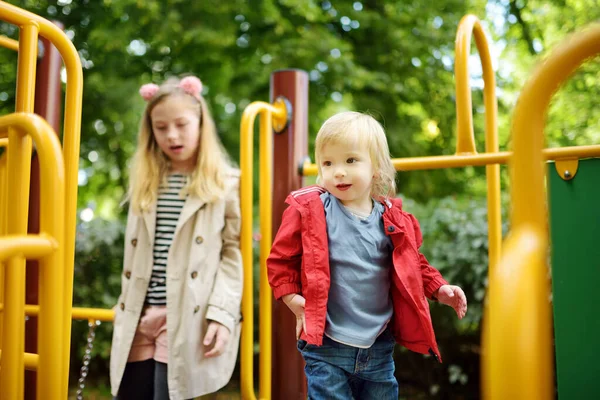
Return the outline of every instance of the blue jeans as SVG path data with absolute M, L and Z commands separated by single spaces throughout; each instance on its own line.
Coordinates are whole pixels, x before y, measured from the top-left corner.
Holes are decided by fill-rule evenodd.
M 298 341 L 297 346 L 306 363 L 305 369 L 308 385 L 308 400 L 315 400 L 346 400 L 350 399 L 361 400 L 371 399 L 378 400 L 398 400 L 398 384 L 394 376 L 395 367 L 393 357 L 395 339 L 387 328 L 377 339 L 375 343 L 368 349 L 357 348 L 339 343 L 324 335 L 323 346 L 312 345 L 303 340 Z

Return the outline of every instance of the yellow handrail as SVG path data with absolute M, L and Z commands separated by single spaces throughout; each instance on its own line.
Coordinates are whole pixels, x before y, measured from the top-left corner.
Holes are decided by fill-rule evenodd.
M 484 83 L 485 131 L 486 152 L 498 152 L 497 125 L 497 104 L 495 79 L 488 42 L 479 19 L 473 15 L 466 15 L 461 19 L 457 32 L 455 46 L 456 111 L 457 115 L 457 137 L 456 154 L 476 154 L 473 126 L 471 88 L 469 82 L 469 73 L 468 62 L 470 51 L 472 34 L 474 35 L 482 66 Z
M 19 47 L 18 41 L 7 37 L 5 36 L 0 36 L 0 46 L 4 47 L 11 50 L 18 51 Z
M 35 67 L 37 60 L 37 33 L 46 38 L 58 49 L 65 65 L 67 78 L 63 135 L 63 155 L 66 174 L 65 179 L 66 190 L 65 195 L 66 218 L 64 250 L 65 266 L 63 277 L 65 294 L 62 298 L 62 306 L 66 313 L 70 315 L 72 303 L 74 264 L 78 178 L 83 78 L 81 63 L 77 50 L 64 32 L 51 22 L 39 16 L 4 2 L 0 0 L 0 15 L 2 20 L 20 27 L 21 35 L 19 42 L 19 62 L 17 86 L 17 111 L 33 112 L 33 92 L 35 85 Z M 65 391 L 67 391 L 71 324 L 71 317 L 64 321 L 65 341 L 61 347 L 65 351 L 60 359 L 62 363 L 62 379 Z M 27 209 L 27 202 L 20 206 Z M 19 108 L 27 104 L 27 108 Z M 28 175 L 25 182 L 29 182 Z M 23 221 L 27 222 L 26 215 Z
M 485 125 L 485 153 L 497 153 L 499 149 L 497 127 L 497 110 L 496 85 L 489 47 L 484 31 L 478 18 L 473 15 L 466 15 L 460 22 L 456 37 L 455 52 L 456 106 L 457 120 L 457 140 L 456 155 L 476 154 L 473 127 L 471 88 L 469 82 L 469 73 L 468 62 L 471 44 L 471 35 L 474 34 L 482 65 L 484 84 Z M 500 256 L 502 236 L 501 203 L 500 165 L 496 164 L 486 165 L 488 224 L 488 249 L 489 261 L 488 276 L 495 268 Z
M 0 400 L 23 399 L 24 337 L 24 262 L 26 255 L 39 256 L 40 282 L 39 293 L 40 302 L 39 329 L 43 334 L 38 336 L 39 366 L 37 378 L 38 398 L 66 398 L 67 388 L 64 382 L 63 368 L 56 368 L 56 362 L 64 357 L 63 347 L 67 333 L 63 330 L 65 319 L 70 318 L 64 311 L 62 303 L 64 270 L 64 190 L 65 180 L 62 153 L 58 138 L 46 121 L 37 115 L 26 113 L 16 113 L 0 117 L 0 137 L 10 136 L 8 151 L 8 185 L 15 203 L 21 204 L 21 198 L 12 191 L 24 183 L 17 181 L 30 171 L 22 169 L 23 159 L 28 154 L 19 145 L 28 133 L 35 142 L 40 163 L 45 167 L 40 169 L 40 190 L 41 194 L 40 211 L 40 237 L 52 239 L 53 252 L 45 253 L 47 245 L 34 239 L 35 235 L 26 235 L 18 230 L 22 215 L 15 216 L 12 212 L 8 214 L 8 234 L 17 236 L 0 239 L 3 250 L 0 256 L 11 257 L 6 264 L 4 311 L 4 332 L 2 345 L 3 357 L 0 373 Z
M 424 170 L 448 168 L 455 168 L 469 166 L 485 166 L 491 164 L 508 164 L 511 158 L 513 153 L 509 151 L 504 152 L 490 153 L 484 153 L 468 155 L 431 156 L 399 158 L 393 159 L 392 162 L 396 170 L 404 171 L 417 170 Z M 547 148 L 542 150 L 544 161 L 575 158 L 597 157 L 600 156 L 600 145 L 589 145 L 587 146 L 575 146 L 556 148 Z M 303 176 L 317 176 L 317 165 L 306 161 L 302 167 Z
M 277 102 L 273 105 L 263 102 L 252 102 L 243 112 L 241 124 L 240 161 L 241 173 L 241 188 L 240 192 L 242 221 L 241 234 L 241 249 L 244 268 L 244 287 L 242 309 L 244 318 L 241 342 L 241 390 L 243 399 L 255 399 L 253 361 L 254 345 L 253 324 L 253 250 L 252 245 L 253 209 L 253 129 L 256 116 L 260 114 L 259 163 L 260 167 L 259 190 L 260 228 L 261 235 L 260 244 L 260 282 L 259 301 L 260 313 L 259 317 L 260 333 L 259 380 L 260 399 L 271 399 L 272 309 L 272 293 L 266 277 L 266 259 L 270 250 L 272 239 L 271 205 L 273 166 L 272 150 L 273 146 L 273 122 L 280 123 L 287 119 L 287 111 L 284 102 Z
M 514 151 L 510 166 L 511 178 L 511 195 L 513 206 L 511 224 L 513 232 L 506 244 L 506 250 L 490 284 L 489 293 L 491 315 L 483 321 L 490 324 L 489 330 L 484 328 L 484 397 L 490 399 L 554 399 L 552 335 L 550 295 L 547 262 L 547 215 L 544 182 L 545 176 L 542 153 L 546 113 L 552 96 L 562 83 L 587 59 L 600 53 L 600 24 L 594 24 L 589 29 L 566 38 L 535 71 L 523 89 L 515 108 L 512 135 Z

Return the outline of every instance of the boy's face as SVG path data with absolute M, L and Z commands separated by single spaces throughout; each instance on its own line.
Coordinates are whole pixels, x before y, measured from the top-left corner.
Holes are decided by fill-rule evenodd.
M 322 181 L 323 186 L 346 206 L 359 210 L 370 212 L 372 205 L 370 192 L 374 173 L 370 155 L 366 149 L 362 149 L 355 145 L 346 143 L 336 143 L 323 146 L 320 157 L 320 165 Z

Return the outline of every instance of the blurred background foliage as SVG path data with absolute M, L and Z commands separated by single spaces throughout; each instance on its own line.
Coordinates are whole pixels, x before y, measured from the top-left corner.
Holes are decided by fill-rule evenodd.
M 159 82 L 174 74 L 193 73 L 200 77 L 222 139 L 235 160 L 239 158 L 239 128 L 242 110 L 252 101 L 269 99 L 269 75 L 279 69 L 295 68 L 307 71 L 310 77 L 309 124 L 311 142 L 324 119 L 338 111 L 348 109 L 369 112 L 384 124 L 393 157 L 454 154 L 456 137 L 454 65 L 454 41 L 458 23 L 465 14 L 472 13 L 480 18 L 490 42 L 497 83 L 501 151 L 509 148 L 511 115 L 520 90 L 535 65 L 565 36 L 600 18 L 597 0 L 477 0 L 410 1 L 374 0 L 353 1 L 281 0 L 143 0 L 13 0 L 8 2 L 63 24 L 79 53 L 84 69 L 84 92 L 78 208 L 80 215 L 77 238 L 74 304 L 83 306 L 111 308 L 119 292 L 125 210 L 120 206 L 128 179 L 128 161 L 134 150 L 138 123 L 144 104 L 137 92 L 142 83 Z M 437 366 L 430 359 L 398 349 L 397 368 L 402 398 L 470 399 L 479 397 L 479 358 L 480 326 L 487 271 L 487 234 L 484 169 L 469 167 L 432 171 L 398 173 L 400 195 L 406 199 L 406 209 L 419 216 L 425 239 L 423 251 L 451 282 L 463 286 L 470 300 L 468 317 L 459 322 L 449 310 L 432 305 L 434 323 L 445 363 Z M 594 144 L 600 140 L 600 108 L 594 106 L 600 94 L 598 62 L 589 62 L 556 94 L 549 113 L 546 134 L 548 146 Z M 5 49 L 0 52 L 0 114 L 14 111 L 16 54 Z M 89 380 L 99 387 L 106 387 L 111 326 L 105 323 L 98 328 Z M 483 83 L 479 59 L 474 49 L 469 61 L 471 76 L 475 133 L 478 148 L 483 151 Z M 85 344 L 86 322 L 73 322 L 72 375 L 77 376 Z M 0 22 L 0 33 L 18 39 L 18 28 Z M 503 191 L 510 184 L 503 166 Z M 504 222 L 507 218 L 507 201 L 503 203 Z

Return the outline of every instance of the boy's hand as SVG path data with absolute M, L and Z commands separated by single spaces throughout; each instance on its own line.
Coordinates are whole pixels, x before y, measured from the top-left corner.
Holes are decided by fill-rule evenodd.
M 219 323 L 215 321 L 209 321 L 208 329 L 203 341 L 203 345 L 207 348 L 210 348 L 212 344 L 212 348 L 203 355 L 208 358 L 216 357 L 220 355 L 224 352 L 226 344 L 228 343 L 230 337 L 230 333 L 228 328 Z
M 306 331 L 305 312 L 305 298 L 298 294 L 289 294 L 282 297 L 283 302 L 285 303 L 296 316 L 296 340 L 298 340 L 302 331 Z
M 453 308 L 456 312 L 459 319 L 462 319 L 465 315 L 467 311 L 467 300 L 465 295 L 463 291 L 460 287 L 453 285 L 442 285 L 438 290 L 437 294 L 437 298 L 440 303 L 447 305 Z

